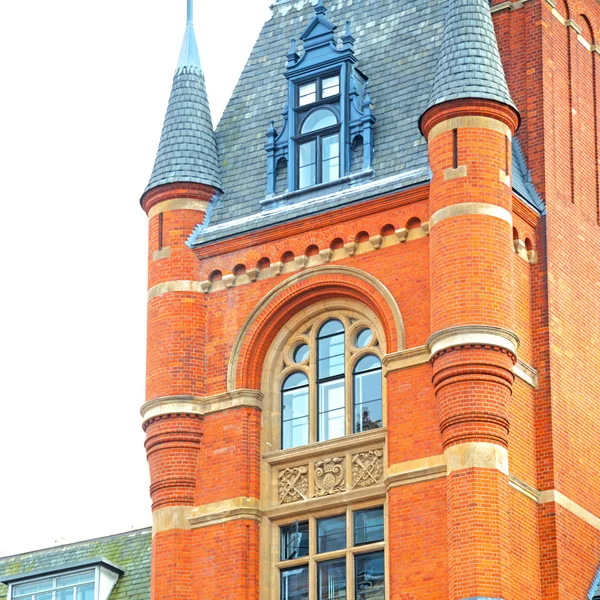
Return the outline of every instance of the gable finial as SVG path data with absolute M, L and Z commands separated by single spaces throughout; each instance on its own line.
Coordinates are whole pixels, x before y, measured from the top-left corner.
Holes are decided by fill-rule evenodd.
M 314 9 L 316 14 L 324 14 L 328 11 L 324 5 L 324 0 L 318 0 L 317 4 Z
M 194 0 L 187 0 L 187 24 L 193 24 L 193 18 Z
M 345 32 L 341 39 L 342 39 L 343 45 L 344 50 L 352 50 L 355 39 L 351 33 L 351 24 L 350 20 L 346 20 L 346 25 Z
M 297 52 L 296 38 L 291 38 L 291 45 L 290 50 L 287 55 L 288 63 L 288 68 L 294 66 L 298 61 L 300 57 Z

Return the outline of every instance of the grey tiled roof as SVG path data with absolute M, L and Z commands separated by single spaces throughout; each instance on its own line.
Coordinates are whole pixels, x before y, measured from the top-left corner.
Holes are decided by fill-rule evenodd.
M 66 565 L 76 564 L 92 559 L 104 558 L 124 570 L 111 594 L 110 600 L 148 600 L 150 594 L 151 529 L 147 528 L 121 534 L 21 554 L 0 559 L 0 579 L 14 575 L 19 575 L 31 572 L 51 571 Z M 7 593 L 7 586 L 0 583 L 0 600 L 5 600 Z
M 420 182 L 428 180 L 428 160 L 427 145 L 419 130 L 418 121 L 428 102 L 433 84 L 443 32 L 447 6 L 444 0 L 326 0 L 327 19 L 338 26 L 337 34 L 342 34 L 346 20 L 350 20 L 359 69 L 368 76 L 374 114 L 377 119 L 374 128 L 373 183 L 407 173 L 407 177 L 398 177 L 396 189 L 417 183 L 411 174 L 420 172 Z M 362 196 L 353 193 L 333 195 L 325 202 L 309 202 L 311 192 L 287 200 L 289 210 L 277 211 L 262 210 L 260 202 L 266 195 L 266 167 L 265 134 L 272 118 L 281 132 L 288 83 L 284 76 L 290 39 L 301 34 L 314 16 L 313 3 L 301 0 L 280 0 L 274 7 L 274 14 L 263 28 L 216 131 L 224 193 L 215 206 L 206 229 L 196 231 L 192 244 L 201 244 L 309 214 L 331 210 L 349 201 L 357 202 L 369 196 L 370 190 Z M 495 45 L 482 65 L 485 72 L 499 65 Z M 490 23 L 489 7 L 485 6 L 485 43 L 477 42 L 487 48 Z M 482 8 L 488 0 L 468 0 Z M 504 82 L 505 101 L 511 101 Z M 332 190 L 323 190 L 320 195 L 325 196 Z M 461 4 L 467 0 L 452 0 Z
M 469 98 L 496 100 L 516 109 L 510 95 L 500 57 L 488 0 L 449 0 L 449 6 L 444 26 L 444 31 L 435 73 L 435 77 L 427 105 L 427 108 L 446 101 Z
M 220 166 L 204 79 L 199 59 L 193 27 L 188 21 L 177 69 L 168 106 L 160 142 L 152 175 L 146 191 L 161 185 L 177 182 L 189 182 L 205 184 L 221 190 Z

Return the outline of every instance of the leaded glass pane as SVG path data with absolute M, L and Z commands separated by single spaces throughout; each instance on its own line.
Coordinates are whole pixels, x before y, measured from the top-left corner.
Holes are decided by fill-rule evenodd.
M 319 519 L 317 522 L 317 552 L 321 553 L 344 549 L 346 546 L 346 515 L 342 515 L 334 517 Z
M 346 600 L 346 559 L 342 558 L 324 562 L 318 564 L 318 600 Z
M 309 537 L 309 528 L 307 520 L 302 522 L 297 522 L 291 525 L 281 528 L 281 560 L 290 560 L 308 555 L 309 546 L 308 541 Z
M 356 600 L 383 600 L 385 596 L 384 554 L 384 551 L 358 555 L 355 558 L 355 578 Z
M 281 600 L 308 600 L 308 566 L 294 568 L 281 571 Z
M 338 379 L 332 381 L 320 383 L 318 393 L 319 412 L 318 425 L 318 435 L 319 441 L 322 441 L 345 436 L 345 388 L 343 379 Z
M 311 133 L 337 124 L 337 119 L 335 115 L 331 110 L 322 108 L 311 113 L 305 120 L 302 126 L 301 134 Z
M 383 507 L 354 512 L 354 541 L 355 545 L 359 545 L 376 542 L 383 541 L 384 537 L 384 524 Z

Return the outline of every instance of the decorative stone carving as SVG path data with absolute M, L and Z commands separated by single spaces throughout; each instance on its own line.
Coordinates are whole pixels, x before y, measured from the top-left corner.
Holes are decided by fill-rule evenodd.
M 359 453 L 352 456 L 352 467 L 353 487 L 367 487 L 379 483 L 382 477 L 384 471 L 383 464 L 383 451 L 379 449 Z
M 403 243 L 407 241 L 408 235 L 408 229 L 404 228 L 402 228 L 397 230 L 396 229 L 395 233 L 398 243 Z
M 259 273 L 259 269 L 255 267 L 246 270 L 246 274 L 251 282 L 255 282 L 257 280 Z
M 323 263 L 327 263 L 331 261 L 333 255 L 333 251 L 331 249 L 327 248 L 328 249 L 321 250 L 319 253 L 323 261 Z
M 425 235 L 429 235 L 430 231 L 430 223 L 428 222 L 424 223 L 423 223 L 421 227 L 424 234 Z
M 200 287 L 203 293 L 208 294 L 212 286 L 212 282 L 209 280 L 205 280 L 200 283 Z
M 305 268 L 308 262 L 308 257 L 305 255 L 301 255 L 294 258 L 294 261 L 299 268 L 301 269 Z
M 279 472 L 278 476 L 279 484 L 279 500 L 280 504 L 285 504 L 294 502 L 308 498 L 308 466 L 300 466 L 285 469 Z
M 283 269 L 283 263 L 281 262 L 275 262 L 271 264 L 271 270 L 273 274 L 273 275 L 277 276 L 281 274 Z
M 350 256 L 350 257 L 354 256 L 358 248 L 358 244 L 355 242 L 349 242 L 344 245 L 344 248 L 348 256 Z
M 370 238 L 370 242 L 373 248 L 376 250 L 380 249 L 382 245 L 383 241 L 383 236 L 381 235 L 375 235 L 377 236 L 373 236 Z
M 232 274 L 228 275 L 223 276 L 222 280 L 226 288 L 229 289 L 233 287 L 235 283 L 236 279 L 236 276 Z
M 345 472 L 345 459 L 342 457 L 336 457 L 316 462 L 314 466 L 315 496 L 320 497 L 342 492 L 346 489 Z

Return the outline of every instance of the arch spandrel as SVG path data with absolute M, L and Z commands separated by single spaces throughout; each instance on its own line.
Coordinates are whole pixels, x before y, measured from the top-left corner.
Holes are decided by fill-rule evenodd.
M 351 267 L 337 266 L 324 266 L 298 273 L 288 278 L 268 293 L 250 313 L 235 340 L 229 362 L 227 383 L 228 389 L 260 389 L 263 364 L 268 351 L 276 336 L 298 312 L 318 302 L 331 299 L 341 303 L 345 300 L 360 303 L 375 314 L 382 327 L 387 353 L 393 353 L 405 348 L 405 333 L 403 319 L 397 304 L 391 293 L 378 279 L 363 271 Z

